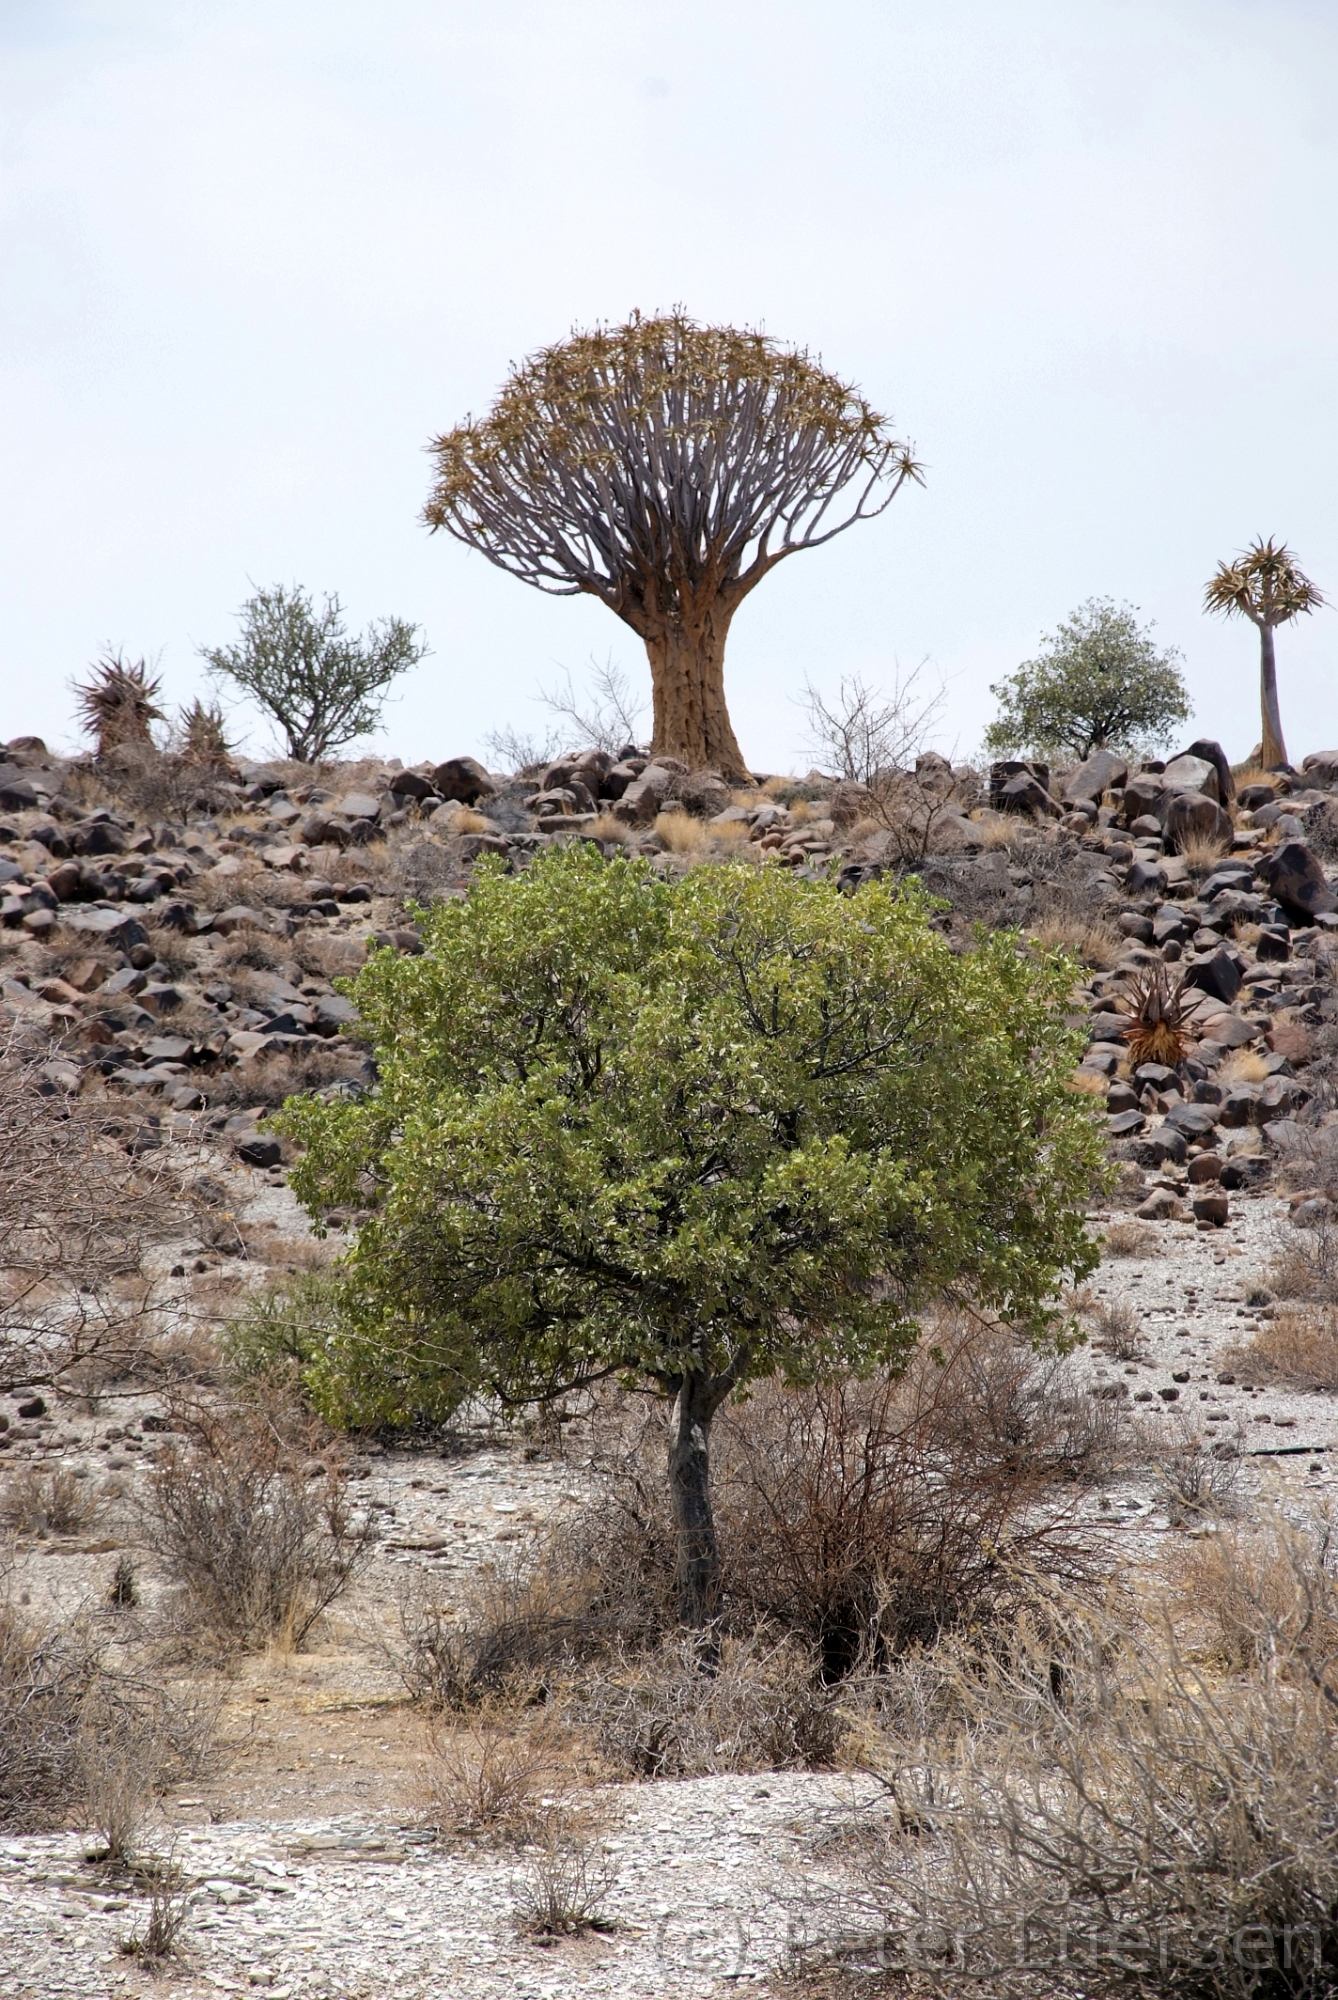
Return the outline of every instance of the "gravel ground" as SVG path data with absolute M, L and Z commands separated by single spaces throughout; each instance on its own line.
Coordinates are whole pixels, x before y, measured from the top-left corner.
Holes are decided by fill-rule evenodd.
M 183 1964 L 170 1989 L 181 1996 L 259 1991 L 274 2000 L 362 2000 L 392 1994 L 403 2000 L 543 2000 L 559 1995 L 678 1996 L 693 2000 L 763 1980 L 784 1955 L 802 1890 L 816 1886 L 810 1858 L 814 1838 L 858 1801 L 851 1783 L 835 1778 L 788 1773 L 615 1787 L 600 1796 L 605 1825 L 592 1839 L 594 1866 L 608 1876 L 601 1903 L 611 1927 L 584 1939 L 545 1948 L 523 1937 L 517 1919 L 534 1861 L 502 1850 L 440 1851 L 393 1827 L 333 1821 L 271 1825 L 241 1822 L 180 1835 L 175 1854 L 192 1885 Z M 1 1959 L 11 2000 L 135 1993 L 152 1983 L 120 1953 L 120 1942 L 144 1921 L 144 1899 L 108 1892 L 74 1838 L 58 1837 L 0 1842 Z
M 617 1786 L 600 1791 L 591 1865 L 609 1875 L 602 1901 L 614 1928 L 545 1949 L 522 1935 L 517 1916 L 534 1858 L 499 1848 L 434 1848 L 413 1824 L 410 1776 L 420 1745 L 385 1650 L 395 1594 L 406 1576 L 467 1571 L 516 1542 L 530 1524 L 581 1500 L 581 1466 L 528 1457 L 521 1446 L 487 1443 L 459 1458 L 374 1451 L 356 1466 L 359 1501 L 379 1515 L 383 1534 L 371 1574 L 309 1654 L 247 1660 L 226 1681 L 231 1763 L 168 1802 L 150 1846 L 174 1854 L 192 1884 L 184 1959 L 169 1988 L 186 2000 L 216 1992 L 319 2000 L 535 2000 L 587 1994 L 711 1997 L 764 1981 L 784 1960 L 795 1912 L 830 1880 L 820 1837 L 856 1800 L 848 1780 L 803 1772 Z M 1289 1227 L 1286 1202 L 1261 1194 L 1233 1197 L 1230 1224 L 1215 1231 L 1173 1222 L 1147 1225 L 1144 1255 L 1106 1257 L 1089 1285 L 1094 1305 L 1128 1303 L 1139 1318 L 1139 1358 L 1124 1362 L 1089 1346 L 1070 1364 L 1081 1379 L 1127 1390 L 1130 1407 L 1168 1446 L 1199 1432 L 1240 1449 L 1245 1492 L 1290 1501 L 1329 1487 L 1338 1469 L 1338 1398 L 1250 1387 L 1243 1372 L 1222 1383 L 1224 1348 L 1247 1337 L 1261 1310 L 1249 1304 Z M 144 1899 L 118 1891 L 85 1860 L 79 1835 L 0 1841 L 0 1992 L 25 2000 L 163 1991 L 119 1946 L 145 1919 Z M 156 1444 L 126 1445 L 149 1397 L 105 1404 L 95 1419 L 56 1411 L 32 1456 L 111 1472 L 132 1490 Z M 1089 1519 L 1110 1535 L 1113 1565 L 1151 1568 L 1181 1537 L 1168 1526 L 1154 1474 L 1137 1468 L 1090 1496 Z M 34 1602 L 68 1608 L 99 1595 L 118 1537 L 29 1545 L 15 1578 Z M 263 1200 L 278 1222 L 291 1197 L 266 1188 Z M 125 1432 L 108 1453 L 96 1448 L 108 1428 Z

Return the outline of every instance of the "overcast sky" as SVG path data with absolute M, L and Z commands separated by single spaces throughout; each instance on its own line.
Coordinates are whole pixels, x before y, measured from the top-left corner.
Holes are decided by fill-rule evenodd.
M 987 690 L 1085 597 L 1129 599 L 1183 655 L 1201 729 L 1241 757 L 1259 737 L 1255 633 L 1202 616 L 1201 590 L 1216 561 L 1259 533 L 1282 536 L 1337 599 L 1338 7 L 1314 0 L 542 0 L 0 0 L 0 739 L 29 731 L 72 746 L 70 681 L 106 642 L 159 659 L 167 696 L 180 702 L 204 685 L 196 647 L 228 641 L 251 580 L 339 592 L 355 625 L 392 612 L 423 625 L 433 656 L 402 683 L 376 745 L 406 761 L 482 750 L 490 726 L 541 727 L 535 686 L 609 656 L 649 685 L 636 635 L 592 601 L 546 598 L 420 524 L 430 435 L 487 406 L 511 363 L 576 326 L 672 304 L 806 345 L 890 415 L 928 467 L 879 520 L 781 566 L 740 610 L 726 676 L 739 739 L 756 767 L 806 768 L 798 689 L 928 661 L 949 687 L 941 747 L 974 751 L 993 707 Z M 1337 742 L 1338 611 L 1323 610 L 1279 638 L 1283 715 L 1291 756 Z M 238 711 L 255 750 L 264 725 Z

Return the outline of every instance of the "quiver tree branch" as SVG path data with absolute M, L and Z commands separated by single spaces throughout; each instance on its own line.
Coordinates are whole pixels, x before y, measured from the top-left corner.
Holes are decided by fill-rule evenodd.
M 438 476 L 424 516 L 508 572 L 553 595 L 594 594 L 637 632 L 648 648 L 654 692 L 654 749 L 738 778 L 747 775 L 724 702 L 723 654 L 730 621 L 742 600 L 778 562 L 883 511 L 905 480 L 922 476 L 910 450 L 852 387 L 760 333 L 700 325 L 678 312 L 573 336 L 516 368 L 487 418 L 463 424 L 432 442 Z

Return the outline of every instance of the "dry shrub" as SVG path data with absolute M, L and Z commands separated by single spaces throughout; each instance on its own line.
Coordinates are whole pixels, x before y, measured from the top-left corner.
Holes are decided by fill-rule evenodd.
M 30 1051 L 14 1040 L 0 1050 L 0 1389 L 57 1384 L 79 1372 L 130 1373 L 149 1344 L 166 1330 L 172 1315 L 144 1274 L 145 1257 L 153 1244 L 177 1233 L 185 1220 L 179 1185 L 172 1169 L 153 1153 L 131 1158 L 113 1135 L 119 1122 L 102 1103 L 68 1093 L 47 1074 L 45 1048 Z
M 344 977 L 355 977 L 365 964 L 366 953 L 362 940 L 339 935 L 303 930 L 291 942 L 292 957 L 301 973 L 330 980 Z
M 848 1936 L 865 1936 L 846 1956 L 883 1968 L 899 1992 L 987 1991 L 993 1997 L 1151 1992 L 1216 2000 L 1332 1994 L 1338 1955 L 1338 1701 L 1328 1628 L 1269 1608 L 1262 1587 L 1249 1585 L 1263 1662 L 1225 1679 L 1207 1674 L 1182 1647 L 1167 1611 L 1047 1605 L 1017 1622 L 1007 1649 L 937 1649 L 928 1724 L 911 1736 L 885 1735 L 877 1763 L 890 1809 L 864 1850 L 858 1897 L 836 1913 Z
M 716 1420 L 716 1494 L 728 1597 L 746 1626 L 773 1625 L 815 1648 L 826 1680 L 837 1680 L 863 1660 L 875 1665 L 948 1626 L 1006 1615 L 1024 1576 L 1042 1574 L 1075 1582 L 1087 1572 L 1091 1554 L 1057 1486 L 1089 1479 L 1107 1468 L 1121 1420 L 1112 1406 L 1072 1390 L 1061 1364 L 1044 1364 L 1001 1333 L 945 1326 L 935 1347 L 918 1351 L 902 1380 L 847 1381 L 798 1391 L 770 1384 Z
M 1240 1482 L 1239 1459 L 1235 1456 L 1219 1456 L 1208 1441 L 1194 1434 L 1185 1425 L 1178 1438 L 1168 1449 L 1158 1440 L 1153 1441 L 1153 1461 L 1169 1523 L 1173 1528 L 1193 1526 L 1206 1520 L 1221 1519 L 1237 1511 Z
M 165 927 L 151 927 L 148 931 L 148 941 L 155 954 L 156 961 L 164 967 L 172 977 L 183 977 L 194 971 L 196 960 L 196 946 L 180 932 Z
M 542 1829 L 535 1843 L 536 1850 L 519 1891 L 517 1910 L 520 1930 L 540 1941 L 554 1941 L 595 1931 L 610 1931 L 616 1928 L 602 1907 L 615 1879 L 614 1867 L 586 1832 L 557 1818 Z
M 172 1415 L 176 1431 L 153 1468 L 143 1506 L 147 1537 L 178 1594 L 177 1620 L 197 1639 L 229 1650 L 273 1644 L 298 1649 L 323 1611 L 345 1591 L 372 1553 L 372 1527 L 354 1522 L 337 1447 L 275 1387 L 226 1406 L 179 1406 Z
M 1138 1314 L 1124 1301 L 1099 1302 L 1092 1310 L 1091 1317 L 1096 1330 L 1096 1346 L 1119 1361 L 1132 1361 L 1143 1353 L 1142 1325 Z
M 119 1948 L 121 1955 L 138 1960 L 152 1972 L 163 1969 L 167 1962 L 178 1957 L 180 1937 L 190 1916 L 192 1890 L 189 1881 L 173 1862 L 156 1870 L 149 1883 L 147 1920 L 142 1930 L 136 1930 L 123 1939 Z
M 1338 1304 L 1338 1227 L 1323 1222 L 1319 1227 L 1303 1230 L 1288 1229 L 1280 1239 L 1277 1251 L 1268 1268 L 1267 1277 L 1272 1291 L 1280 1298 L 1324 1304 Z
M 465 1723 L 433 1731 L 423 1786 L 430 1824 L 437 1835 L 525 1839 L 533 1834 L 555 1791 L 568 1787 L 572 1778 L 565 1741 L 551 1721 L 518 1722 L 486 1707 Z
M 1263 1322 L 1247 1342 L 1224 1349 L 1220 1358 L 1230 1367 L 1258 1382 L 1276 1382 L 1303 1389 L 1327 1393 L 1338 1391 L 1338 1310 L 1329 1307 L 1283 1309 L 1274 1320 Z
M 1280 1150 L 1277 1181 L 1281 1187 L 1292 1191 L 1307 1187 L 1338 1188 L 1338 1130 L 1330 1126 L 1315 1126 L 1290 1135 Z
M 210 1078 L 207 1087 L 211 1107 L 220 1108 L 235 1104 L 276 1110 L 289 1096 L 328 1089 L 333 1085 L 358 1079 L 363 1074 L 364 1058 L 361 1052 L 341 1040 L 260 1056 Z
M 6 1602 L 0 1605 L 0 1827 L 22 1832 L 79 1822 L 100 1832 L 105 1842 L 127 1852 L 153 1795 L 199 1769 L 207 1757 L 214 1721 L 209 1710 L 107 1666 L 105 1637 L 87 1617 L 43 1627 Z
M 616 1656 L 575 1681 L 566 1696 L 567 1712 L 592 1736 L 604 1760 L 619 1773 L 642 1778 L 681 1778 L 729 1772 L 828 1767 L 835 1762 L 847 1728 L 836 1693 L 823 1682 L 818 1658 L 794 1638 L 758 1633 L 725 1641 L 718 1657 L 705 1672 L 700 1637 L 687 1634 L 664 1640 L 653 1652 Z
M 1107 1091 L 1107 1080 L 1098 1072 L 1079 1068 L 1072 1073 L 1069 1080 L 1069 1088 L 1079 1093 L 1101 1098 L 1104 1102 Z
M 915 1356 L 905 1376 L 794 1389 L 767 1383 L 716 1418 L 713 1440 L 715 1514 L 723 1568 L 722 1635 L 745 1643 L 767 1633 L 764 1650 L 793 1679 L 801 1658 L 820 1706 L 826 1687 L 952 1625 L 1007 1618 L 1029 1575 L 1085 1580 L 1097 1560 L 1077 1520 L 1079 1484 L 1105 1473 L 1117 1449 L 1123 1420 L 1114 1405 L 1074 1391 L 1062 1364 L 1041 1362 L 1006 1337 L 987 1330 L 943 1327 L 936 1347 Z M 675 1668 L 674 1541 L 664 1483 L 662 1412 L 641 1420 L 622 1402 L 597 1420 L 596 1498 L 569 1521 L 548 1531 L 508 1567 L 475 1579 L 454 1607 L 415 1597 L 406 1602 L 400 1671 L 412 1695 L 460 1707 L 503 1693 L 528 1699 L 567 1678 L 636 1680 L 638 1658 L 668 1647 L 646 1671 L 654 1684 Z
M 421 1580 L 410 1584 L 399 1598 L 401 1642 L 394 1662 L 410 1696 L 435 1708 L 460 1709 L 534 1699 L 550 1688 L 572 1658 L 616 1641 L 619 1619 L 600 1605 L 601 1579 L 586 1559 L 580 1540 L 559 1532 L 541 1540 L 533 1552 L 474 1574 L 455 1603 L 445 1605 Z
M 8 1477 L 0 1494 L 0 1526 L 22 1535 L 43 1538 L 49 1535 L 66 1536 L 82 1533 L 96 1520 L 101 1509 L 100 1497 L 87 1479 L 77 1479 L 69 1469 L 55 1467 L 44 1470 L 31 1466 Z
M 1259 1522 L 1237 1525 L 1195 1543 L 1181 1555 L 1177 1567 L 1186 1616 L 1216 1662 L 1237 1672 L 1274 1662 L 1282 1673 L 1310 1678 L 1315 1673 L 1329 1686 L 1338 1657 L 1338 1565 L 1332 1514 L 1318 1513 L 1299 1524 L 1273 1512 Z
M 1114 1257 L 1148 1257 L 1160 1247 L 1157 1233 L 1150 1225 L 1136 1220 L 1118 1220 L 1105 1225 L 1102 1236 L 1104 1254 Z

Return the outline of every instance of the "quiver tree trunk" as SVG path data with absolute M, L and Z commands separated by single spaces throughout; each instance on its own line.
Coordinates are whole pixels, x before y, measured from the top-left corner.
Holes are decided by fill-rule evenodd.
M 1273 626 L 1260 624 L 1261 666 L 1262 766 L 1266 771 L 1288 763 L 1280 717 Z
M 645 634 L 653 687 L 653 753 L 675 755 L 692 769 L 713 768 L 732 781 L 746 783 L 750 778 L 730 721 L 724 689 L 724 653 L 728 621 L 710 613 L 688 624 L 676 622 L 655 635 Z
M 681 1624 L 697 1631 L 709 1626 L 718 1614 L 720 1594 L 719 1556 L 709 1486 L 709 1445 L 712 1420 L 722 1398 L 721 1391 L 705 1373 L 685 1376 L 674 1402 L 669 1420 L 668 1469 L 675 1538 L 677 1608 Z

